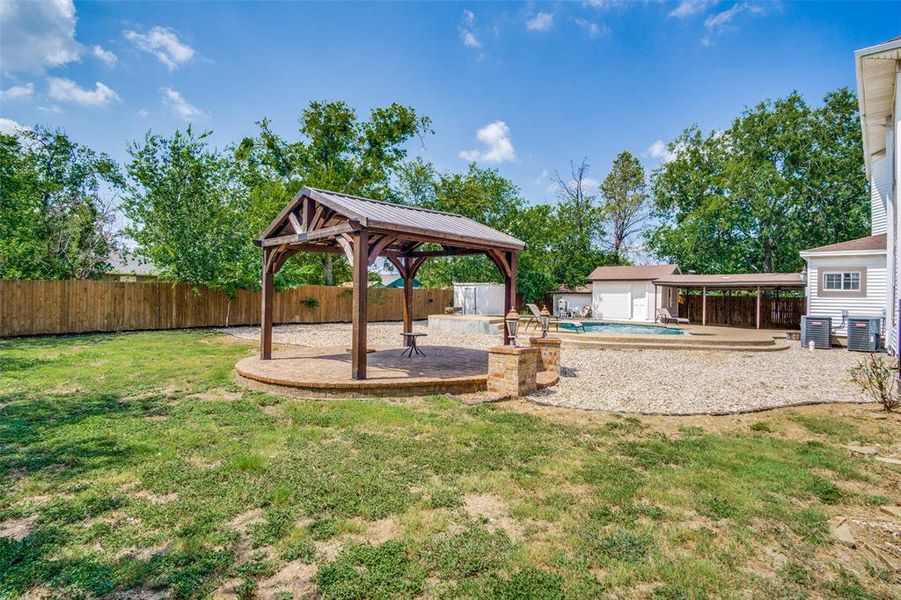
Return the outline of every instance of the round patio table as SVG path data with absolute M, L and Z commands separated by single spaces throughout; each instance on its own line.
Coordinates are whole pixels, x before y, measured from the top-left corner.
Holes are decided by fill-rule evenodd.
M 426 333 L 416 332 L 404 332 L 400 335 L 404 336 L 405 340 L 409 339 L 409 345 L 406 350 L 400 356 L 405 356 L 412 357 L 414 352 L 422 357 L 426 355 L 417 347 L 417 337 L 426 336 Z

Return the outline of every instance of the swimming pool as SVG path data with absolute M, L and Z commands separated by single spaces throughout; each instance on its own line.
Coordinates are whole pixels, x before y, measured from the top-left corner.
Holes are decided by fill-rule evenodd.
M 661 335 L 686 335 L 683 330 L 673 327 L 669 327 L 654 325 L 650 325 L 623 323 L 583 321 L 585 333 L 628 334 Z M 565 323 L 560 323 L 560 329 L 566 331 L 576 331 L 572 325 Z

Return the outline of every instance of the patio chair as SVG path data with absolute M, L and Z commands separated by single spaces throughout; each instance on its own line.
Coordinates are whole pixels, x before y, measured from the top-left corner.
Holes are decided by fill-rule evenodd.
M 673 317 L 667 308 L 663 307 L 656 310 L 656 319 L 662 323 L 673 323 L 689 325 L 690 323 L 689 319 L 684 317 Z
M 564 324 L 572 326 L 574 333 L 586 333 L 585 326 L 581 321 L 573 320 L 561 320 L 557 322 L 557 329 L 559 332 L 559 326 Z

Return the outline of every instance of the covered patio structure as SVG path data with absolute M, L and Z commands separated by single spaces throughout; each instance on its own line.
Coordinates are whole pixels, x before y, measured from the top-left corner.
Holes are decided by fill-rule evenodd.
M 678 291 L 701 292 L 700 324 L 747 326 L 757 328 L 795 329 L 804 310 L 803 293 L 799 297 L 797 291 L 802 293 L 807 285 L 801 273 L 751 273 L 747 274 L 673 274 L 654 280 L 655 287 L 670 287 Z M 685 314 L 681 308 L 677 308 L 678 314 L 697 322 L 697 314 L 690 307 L 686 297 L 686 312 L 696 314 Z M 718 292 L 715 302 L 717 306 L 710 306 L 710 291 Z M 793 292 L 786 297 L 779 297 L 780 290 Z M 769 298 L 764 298 L 764 292 L 772 292 Z M 739 292 L 736 296 L 730 292 Z
M 526 246 L 518 239 L 457 214 L 383 202 L 304 186 L 254 243 L 263 248 L 261 341 L 260 361 L 272 360 L 272 341 L 274 278 L 286 261 L 299 252 L 331 252 L 345 255 L 352 269 L 352 338 L 350 348 L 350 377 L 354 380 L 367 380 L 367 323 L 368 269 L 379 256 L 386 258 L 397 270 L 403 280 L 403 333 L 412 333 L 413 280 L 424 262 L 430 257 L 485 255 L 496 265 L 505 280 L 505 313 L 515 306 L 517 255 Z M 505 331 L 504 344 L 511 344 Z M 410 336 L 404 336 L 407 344 L 411 343 Z

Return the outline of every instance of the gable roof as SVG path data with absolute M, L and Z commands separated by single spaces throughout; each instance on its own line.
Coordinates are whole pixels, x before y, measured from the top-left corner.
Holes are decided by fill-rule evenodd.
M 591 281 L 634 280 L 652 280 L 675 274 L 680 273 L 679 266 L 672 264 L 665 265 L 642 265 L 620 266 L 612 266 L 598 267 L 586 278 Z
M 886 119 L 892 115 L 895 94 L 896 62 L 901 59 L 901 35 L 874 46 L 855 51 L 855 61 L 858 98 L 865 166 L 868 179 L 871 175 L 871 160 L 873 155 L 885 150 L 885 131 Z
M 823 246 L 801 251 L 802 256 L 810 254 L 846 252 L 872 252 L 885 251 L 887 247 L 887 238 L 886 234 L 879 234 L 855 239 L 840 243 Z
M 305 197 L 329 209 L 333 214 L 328 221 L 340 220 L 355 223 L 360 227 L 400 236 L 406 235 L 452 246 L 466 247 L 470 245 L 505 250 L 521 251 L 526 247 L 523 241 L 468 218 L 457 214 L 385 202 L 316 188 L 304 187 L 263 233 L 260 240 L 262 245 L 263 240 L 293 231 L 289 223 L 289 214 L 298 209 Z M 304 238 L 296 242 L 306 242 Z

